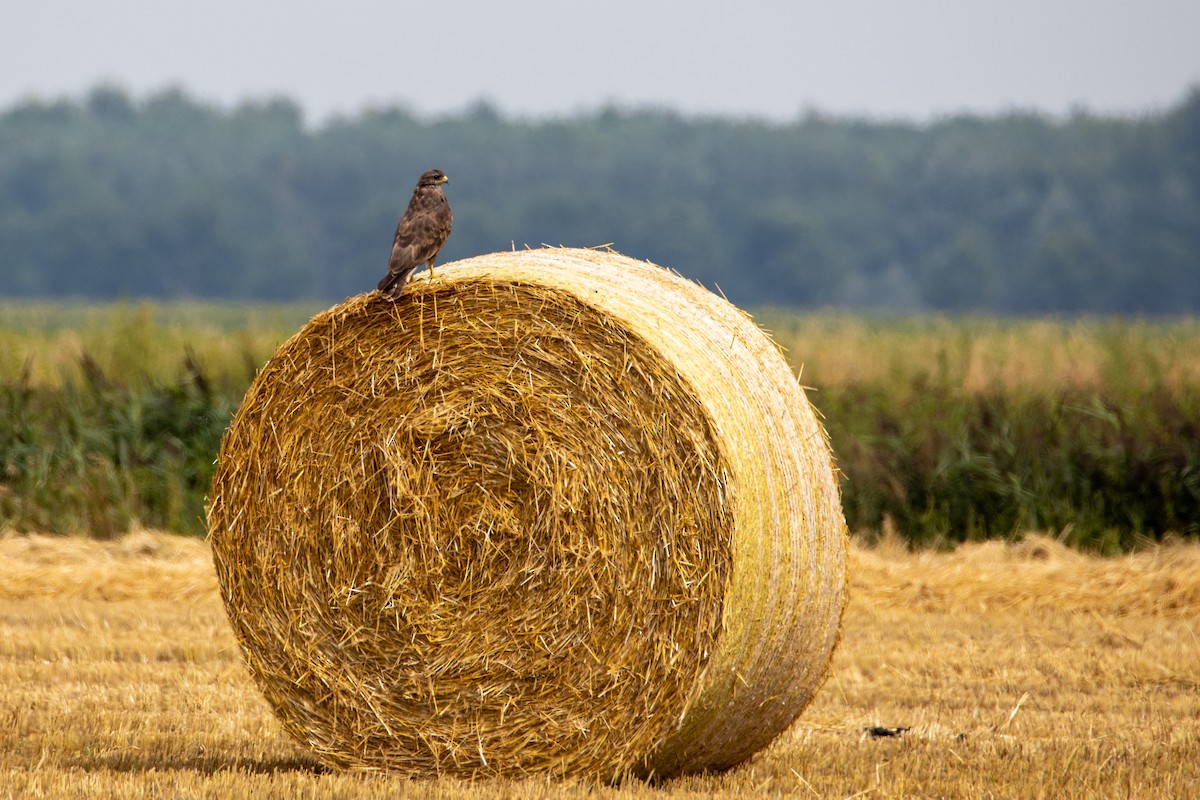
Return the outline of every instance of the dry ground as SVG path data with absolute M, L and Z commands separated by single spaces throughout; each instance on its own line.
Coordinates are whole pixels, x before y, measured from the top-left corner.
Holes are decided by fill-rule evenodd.
M 1040 536 L 1018 544 L 972 544 L 949 554 L 909 554 L 893 542 L 853 553 L 852 598 L 831 679 L 795 726 L 753 761 L 724 774 L 692 777 L 661 785 L 594 786 L 587 783 L 414 781 L 395 776 L 326 773 L 282 732 L 244 673 L 220 604 L 205 543 L 143 531 L 110 543 L 61 538 L 0 535 L 0 797 L 446 797 L 614 797 L 649 798 L 774 796 L 823 797 L 1192 797 L 1200 783 L 1200 546 L 1170 545 L 1111 561 L 1082 556 Z M 910 729 L 898 737 L 872 738 L 864 730 L 873 726 Z

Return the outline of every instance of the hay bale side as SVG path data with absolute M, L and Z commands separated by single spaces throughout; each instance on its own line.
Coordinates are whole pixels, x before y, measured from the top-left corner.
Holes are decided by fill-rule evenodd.
M 333 765 L 406 770 L 416 774 L 513 775 L 533 771 L 613 778 L 629 772 L 662 775 L 733 765 L 762 747 L 795 719 L 822 681 L 837 638 L 845 599 L 845 528 L 825 434 L 775 346 L 743 314 L 710 293 L 662 269 L 605 251 L 549 249 L 480 256 L 439 269 L 439 281 L 414 283 L 399 305 L 365 294 L 321 314 L 280 348 L 252 385 L 222 445 L 208 517 L 221 591 L 252 675 L 287 729 Z

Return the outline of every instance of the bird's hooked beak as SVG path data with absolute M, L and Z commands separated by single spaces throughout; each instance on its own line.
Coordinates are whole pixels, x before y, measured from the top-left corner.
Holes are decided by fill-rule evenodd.
M 438 181 L 439 184 L 444 184 L 448 183 L 449 179 L 447 175 L 443 174 Z

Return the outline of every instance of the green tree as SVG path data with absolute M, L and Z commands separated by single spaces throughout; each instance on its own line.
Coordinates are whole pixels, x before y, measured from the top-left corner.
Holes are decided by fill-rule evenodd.
M 196 101 L 176 88 L 135 100 L 118 87 L 101 85 L 76 102 L 24 102 L 0 114 L 0 292 L 16 296 L 338 298 L 372 288 L 385 267 L 391 235 L 418 174 L 432 165 L 448 170 L 456 224 L 442 260 L 529 244 L 614 245 L 625 253 L 657 261 L 722 290 L 736 303 L 805 306 L 833 304 L 1029 313 L 1082 311 L 1176 313 L 1200 310 L 1200 87 L 1167 111 L 1133 119 L 1080 114 L 1060 121 L 1029 114 L 952 118 L 924 126 L 808 116 L 790 123 L 687 117 L 667 111 L 606 108 L 564 119 L 513 120 L 486 102 L 449 116 L 422 118 L 403 108 L 377 109 L 309 128 L 295 103 L 278 97 L 225 109 Z

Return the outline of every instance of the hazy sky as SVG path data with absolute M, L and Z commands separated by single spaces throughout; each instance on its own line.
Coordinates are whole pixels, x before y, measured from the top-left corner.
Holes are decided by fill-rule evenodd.
M 222 104 L 282 94 L 298 101 L 315 121 L 372 105 L 406 104 L 420 112 L 453 111 L 484 97 L 508 113 L 527 115 L 567 114 L 607 103 L 668 106 L 686 112 L 754 115 L 787 120 L 809 107 L 832 113 L 923 119 L 963 111 L 991 113 L 1017 108 L 1063 113 L 1079 107 L 1101 112 L 1136 113 L 1169 106 L 1200 81 L 1200 0 L 843 0 L 839 2 L 796 0 L 609 0 L 584 3 L 523 0 L 324 1 L 206 0 L 182 3 L 165 0 L 8 0 L 0 11 L 0 109 L 30 97 L 78 96 L 101 81 L 122 85 L 139 97 L 171 85 Z

